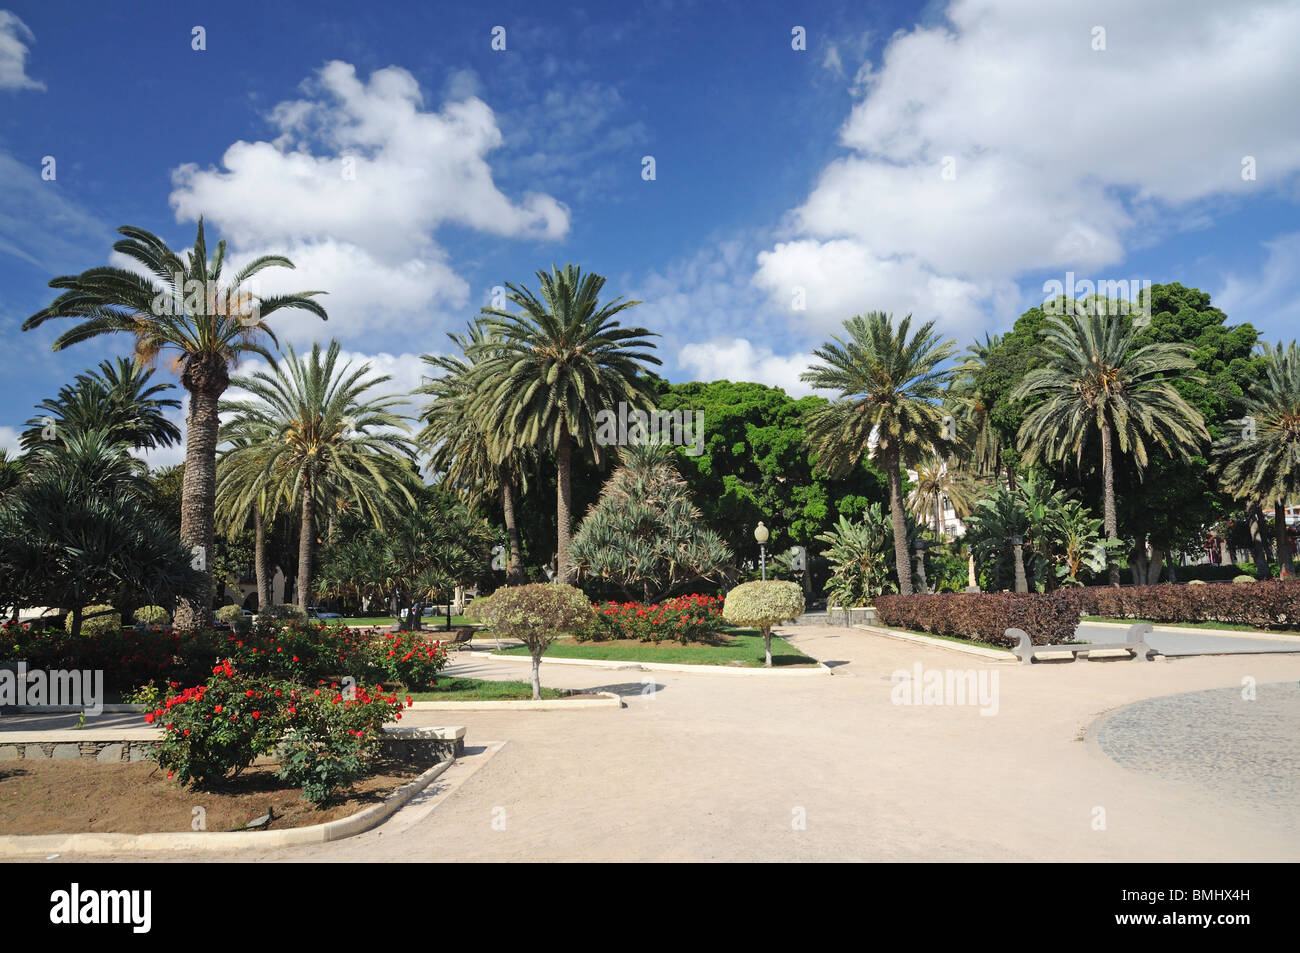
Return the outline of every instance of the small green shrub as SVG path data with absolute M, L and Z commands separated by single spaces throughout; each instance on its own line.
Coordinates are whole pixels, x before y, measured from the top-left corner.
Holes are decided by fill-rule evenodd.
M 1233 577 L 1232 582 L 1238 584 L 1253 583 L 1258 581 L 1255 577 L 1243 574 L 1241 575 L 1237 575 Z
M 122 621 L 120 613 L 112 611 L 90 618 L 86 617 L 92 614 L 114 609 L 112 605 L 97 604 L 85 607 L 82 611 L 81 636 L 95 636 L 105 634 L 110 634 L 122 631 Z M 68 612 L 64 625 L 67 631 L 72 632 L 72 613 Z
M 471 617 L 489 623 L 495 634 L 518 639 L 528 647 L 532 658 L 532 677 L 533 699 L 540 700 L 541 692 L 539 673 L 541 657 L 553 641 L 563 633 L 577 634 L 588 630 L 592 623 L 593 609 L 582 591 L 572 586 L 545 583 L 500 588 L 487 601 L 475 600 L 469 609 L 477 611 Z
M 1193 579 L 1187 582 L 1188 585 L 1207 585 L 1206 581 L 1202 579 Z
M 289 620 L 306 621 L 307 617 L 305 612 L 298 605 L 288 604 L 275 604 L 260 609 L 258 613 L 259 620 Z
M 230 623 L 243 618 L 243 611 L 241 606 L 236 604 L 222 606 L 215 611 L 215 618 L 219 621 Z
M 133 622 L 142 625 L 168 625 L 171 621 L 171 614 L 162 606 L 151 605 L 138 608 L 133 614 Z

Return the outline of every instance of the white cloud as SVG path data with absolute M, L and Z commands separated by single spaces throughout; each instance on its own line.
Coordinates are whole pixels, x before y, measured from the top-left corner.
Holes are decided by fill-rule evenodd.
M 1138 5 L 1122 0 L 1043 4 L 1037 0 L 953 0 L 943 21 L 895 35 L 875 68 L 862 73 L 864 95 L 842 128 L 842 142 L 852 153 L 828 164 L 806 201 L 791 216 L 794 235 L 760 255 L 756 282 L 779 308 L 788 309 L 791 284 L 807 286 L 814 319 L 874 309 L 910 311 L 962 327 L 992 303 L 1012 301 L 1011 281 L 1028 272 L 1048 268 L 1095 273 L 1123 262 L 1128 247 L 1151 241 L 1153 229 L 1184 227 L 1198 218 L 1198 205 L 1285 187 L 1300 167 L 1300 127 L 1291 121 L 1300 87 L 1300 5 L 1262 0 L 1225 7 L 1210 0 L 1166 0 Z M 1244 156 L 1254 156 L 1259 180 L 1241 179 Z M 1095 25 L 1106 25 L 1105 50 L 1093 49 Z M 943 177 L 948 158 L 953 177 Z
M 174 170 L 171 203 L 179 220 L 207 216 L 245 259 L 268 250 L 283 253 L 296 263 L 296 271 L 270 270 L 261 276 L 271 291 L 323 289 L 331 293 L 323 302 L 331 315 L 329 333 L 352 336 L 412 319 L 435 327 L 438 312 L 463 308 L 470 292 L 465 281 L 454 272 L 434 234 L 449 224 L 508 238 L 558 239 L 569 231 L 569 211 L 551 195 L 533 192 L 512 200 L 497 187 L 486 156 L 503 143 L 495 113 L 475 96 L 445 103 L 439 111 L 425 110 L 419 85 L 407 70 L 389 66 L 362 80 L 351 65 L 334 60 L 304 85 L 306 98 L 278 103 L 267 117 L 279 133 L 272 141 L 236 142 L 224 154 L 220 169 L 185 164 Z M 319 319 L 285 313 L 283 325 L 291 336 L 320 334 Z M 463 96 L 467 85 L 459 80 L 450 87 Z
M 18 427 L 4 425 L 0 425 L 0 450 L 5 451 L 12 456 L 17 455 L 20 451 L 20 446 L 19 439 L 20 431 Z
M 777 355 L 770 348 L 755 345 L 745 338 L 719 338 L 683 347 L 676 358 L 680 367 L 691 370 L 697 379 L 704 381 L 725 380 L 755 382 L 782 388 L 788 394 L 795 397 L 806 396 L 814 391 L 799 378 L 814 361 L 812 354 Z
M 1300 232 L 1293 232 L 1263 243 L 1266 256 L 1258 273 L 1250 276 L 1228 275 L 1221 291 L 1214 296 L 1215 303 L 1236 321 L 1252 323 L 1267 338 L 1272 336 L 1284 342 L 1295 338 L 1300 322 L 1300 298 L 1297 294 L 1297 277 L 1300 273 Z
M 29 52 L 28 45 L 35 41 L 34 35 L 21 19 L 10 11 L 0 10 L 0 90 L 20 90 L 25 89 L 42 90 L 46 88 L 44 83 L 30 78 L 26 73 L 26 63 Z

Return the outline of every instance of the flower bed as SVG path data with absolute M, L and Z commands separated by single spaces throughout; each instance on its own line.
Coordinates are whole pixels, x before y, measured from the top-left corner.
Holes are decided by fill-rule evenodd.
M 646 642 L 676 641 L 682 643 L 708 641 L 722 626 L 722 600 L 714 596 L 692 594 L 671 599 L 655 604 L 610 602 L 594 605 L 595 621 L 586 631 L 574 634 L 578 641 L 635 640 Z

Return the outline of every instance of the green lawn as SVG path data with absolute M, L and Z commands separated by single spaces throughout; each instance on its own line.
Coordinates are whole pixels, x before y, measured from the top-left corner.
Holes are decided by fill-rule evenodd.
M 1163 623 L 1142 619 L 1119 619 L 1095 616 L 1083 616 L 1083 621 L 1096 622 L 1104 622 L 1130 625 L 1134 623 L 1145 622 L 1157 627 L 1162 625 L 1237 632 L 1279 635 L 1293 635 L 1300 636 L 1300 632 L 1293 630 L 1265 629 L 1255 629 L 1227 623 L 1215 622 L 1189 622 Z
M 440 678 L 433 690 L 409 694 L 413 701 L 487 701 L 532 700 L 531 684 L 523 681 L 498 681 L 462 678 Z M 564 696 L 558 689 L 542 687 L 542 700 L 556 699 Z
M 726 643 L 717 645 L 662 643 L 647 643 L 630 640 L 579 643 L 568 641 L 553 643 L 545 657 L 706 665 L 726 665 L 737 663 L 747 666 L 761 666 L 765 663 L 763 639 L 755 630 L 732 629 L 725 632 Z M 771 641 L 773 666 L 814 664 L 815 660 L 803 654 L 779 637 L 773 636 Z M 521 646 L 505 650 L 505 654 L 528 656 L 527 648 Z

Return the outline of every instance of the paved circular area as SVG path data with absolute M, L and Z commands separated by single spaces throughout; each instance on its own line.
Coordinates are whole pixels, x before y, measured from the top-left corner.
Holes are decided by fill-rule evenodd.
M 1293 681 L 1257 685 L 1253 700 L 1246 697 L 1245 687 L 1221 688 L 1154 698 L 1131 704 L 1102 717 L 1092 731 L 1099 748 L 1122 766 L 1243 803 L 1261 811 L 1277 810 L 1293 815 L 1300 788 L 1300 684 Z

